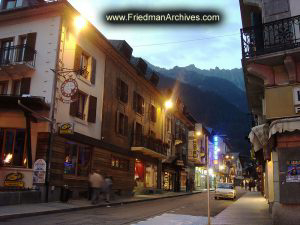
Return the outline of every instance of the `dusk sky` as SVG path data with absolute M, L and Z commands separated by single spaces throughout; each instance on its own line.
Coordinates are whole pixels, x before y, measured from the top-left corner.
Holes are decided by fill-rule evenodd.
M 242 26 L 240 17 L 239 4 L 239 0 L 158 0 L 154 1 L 138 0 L 120 0 L 116 1 L 106 0 L 68 0 L 76 9 L 82 13 L 84 17 L 94 24 L 107 39 L 120 39 L 125 40 L 130 44 L 133 49 L 133 56 L 142 57 L 154 65 L 166 68 L 172 68 L 175 66 L 186 66 L 192 64 L 201 69 L 208 69 L 218 67 L 223 69 L 241 68 L 241 53 L 240 36 L 239 31 Z M 217 25 L 162 25 L 110 25 L 103 20 L 106 11 L 116 10 L 131 9 L 131 8 L 148 10 L 189 9 L 198 11 L 211 9 L 221 11 L 223 20 Z

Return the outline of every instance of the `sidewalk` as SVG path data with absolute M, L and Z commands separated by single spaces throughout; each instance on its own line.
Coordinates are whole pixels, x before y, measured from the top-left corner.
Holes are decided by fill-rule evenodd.
M 240 198 L 233 204 L 224 210 L 212 219 L 212 224 L 215 225 L 272 225 L 272 220 L 269 214 L 269 208 L 267 202 L 260 192 L 248 192 Z
M 100 202 L 100 204 L 94 205 L 91 204 L 90 201 L 84 200 L 71 200 L 67 203 L 57 202 L 42 203 L 26 204 L 12 205 L 4 206 L 0 206 L 0 221 L 4 219 L 18 218 L 23 217 L 38 215 L 48 214 L 55 213 L 72 211 L 85 209 L 89 209 L 99 207 L 108 207 L 118 205 L 133 203 L 137 202 L 150 201 L 159 199 L 176 197 L 180 196 L 196 194 L 202 192 L 198 191 L 195 191 L 190 193 L 182 192 L 168 192 L 161 194 L 141 195 L 137 195 L 133 197 L 125 198 L 121 198 L 111 201 L 110 203 Z

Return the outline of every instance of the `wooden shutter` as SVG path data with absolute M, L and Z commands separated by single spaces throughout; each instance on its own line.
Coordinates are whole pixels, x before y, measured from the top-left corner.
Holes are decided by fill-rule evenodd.
M 26 45 L 24 53 L 24 61 L 32 61 L 34 60 L 35 50 L 36 37 L 37 33 L 28 33 L 27 36 Z
M 79 71 L 81 69 L 80 65 L 82 52 L 82 48 L 78 45 L 76 45 L 74 60 L 74 65 L 73 69 Z
M 22 78 L 21 81 L 20 95 L 25 94 L 29 94 L 30 92 L 30 90 L 31 78 Z
M 141 114 L 144 115 L 145 108 L 145 104 L 144 99 L 142 96 L 140 96 L 142 105 L 142 110 Z
M 116 83 L 117 89 L 116 87 L 117 97 L 119 99 L 121 99 L 121 82 L 120 78 L 117 78 L 117 85 Z
M 116 118 L 115 123 L 116 133 L 119 133 L 119 111 L 117 111 L 116 114 Z
M 124 89 L 125 94 L 124 92 L 125 97 L 124 98 L 126 104 L 128 101 L 128 86 L 125 82 L 124 84 L 124 87 L 125 91 Z
M 91 75 L 90 82 L 93 84 L 95 84 L 96 74 L 96 62 L 95 58 L 92 57 L 91 68 Z
M 97 104 L 97 98 L 93 96 L 90 95 L 89 98 L 89 102 L 88 117 L 88 122 L 94 123 L 96 122 L 96 118 Z
M 69 112 L 71 116 L 76 116 L 78 111 L 78 93 L 77 93 L 71 97 L 71 99 L 74 101 L 70 103 L 70 112 Z
M 128 116 L 124 115 L 124 136 L 128 136 Z
M 133 108 L 136 113 L 137 110 L 137 94 L 138 93 L 134 92 L 133 99 Z

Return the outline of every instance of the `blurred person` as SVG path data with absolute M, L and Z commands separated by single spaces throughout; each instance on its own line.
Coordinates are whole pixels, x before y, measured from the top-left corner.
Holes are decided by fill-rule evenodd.
M 97 204 L 99 200 L 99 196 L 103 188 L 104 182 L 103 176 L 101 175 L 99 171 L 93 170 L 89 177 L 90 186 L 92 189 L 92 204 Z
M 112 176 L 107 176 L 104 181 L 105 184 L 104 187 L 105 200 L 108 204 L 110 201 L 110 197 L 112 189 L 112 183 L 113 181 Z

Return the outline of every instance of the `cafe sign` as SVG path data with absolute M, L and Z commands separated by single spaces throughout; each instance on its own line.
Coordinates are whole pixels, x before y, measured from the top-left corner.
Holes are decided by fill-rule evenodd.
M 74 123 L 68 122 L 66 123 L 64 123 L 60 124 L 59 130 L 59 134 L 74 134 Z
M 24 187 L 24 182 L 22 181 L 24 177 L 24 174 L 18 172 L 16 173 L 10 173 L 6 175 L 4 183 L 4 186 L 9 187 Z

